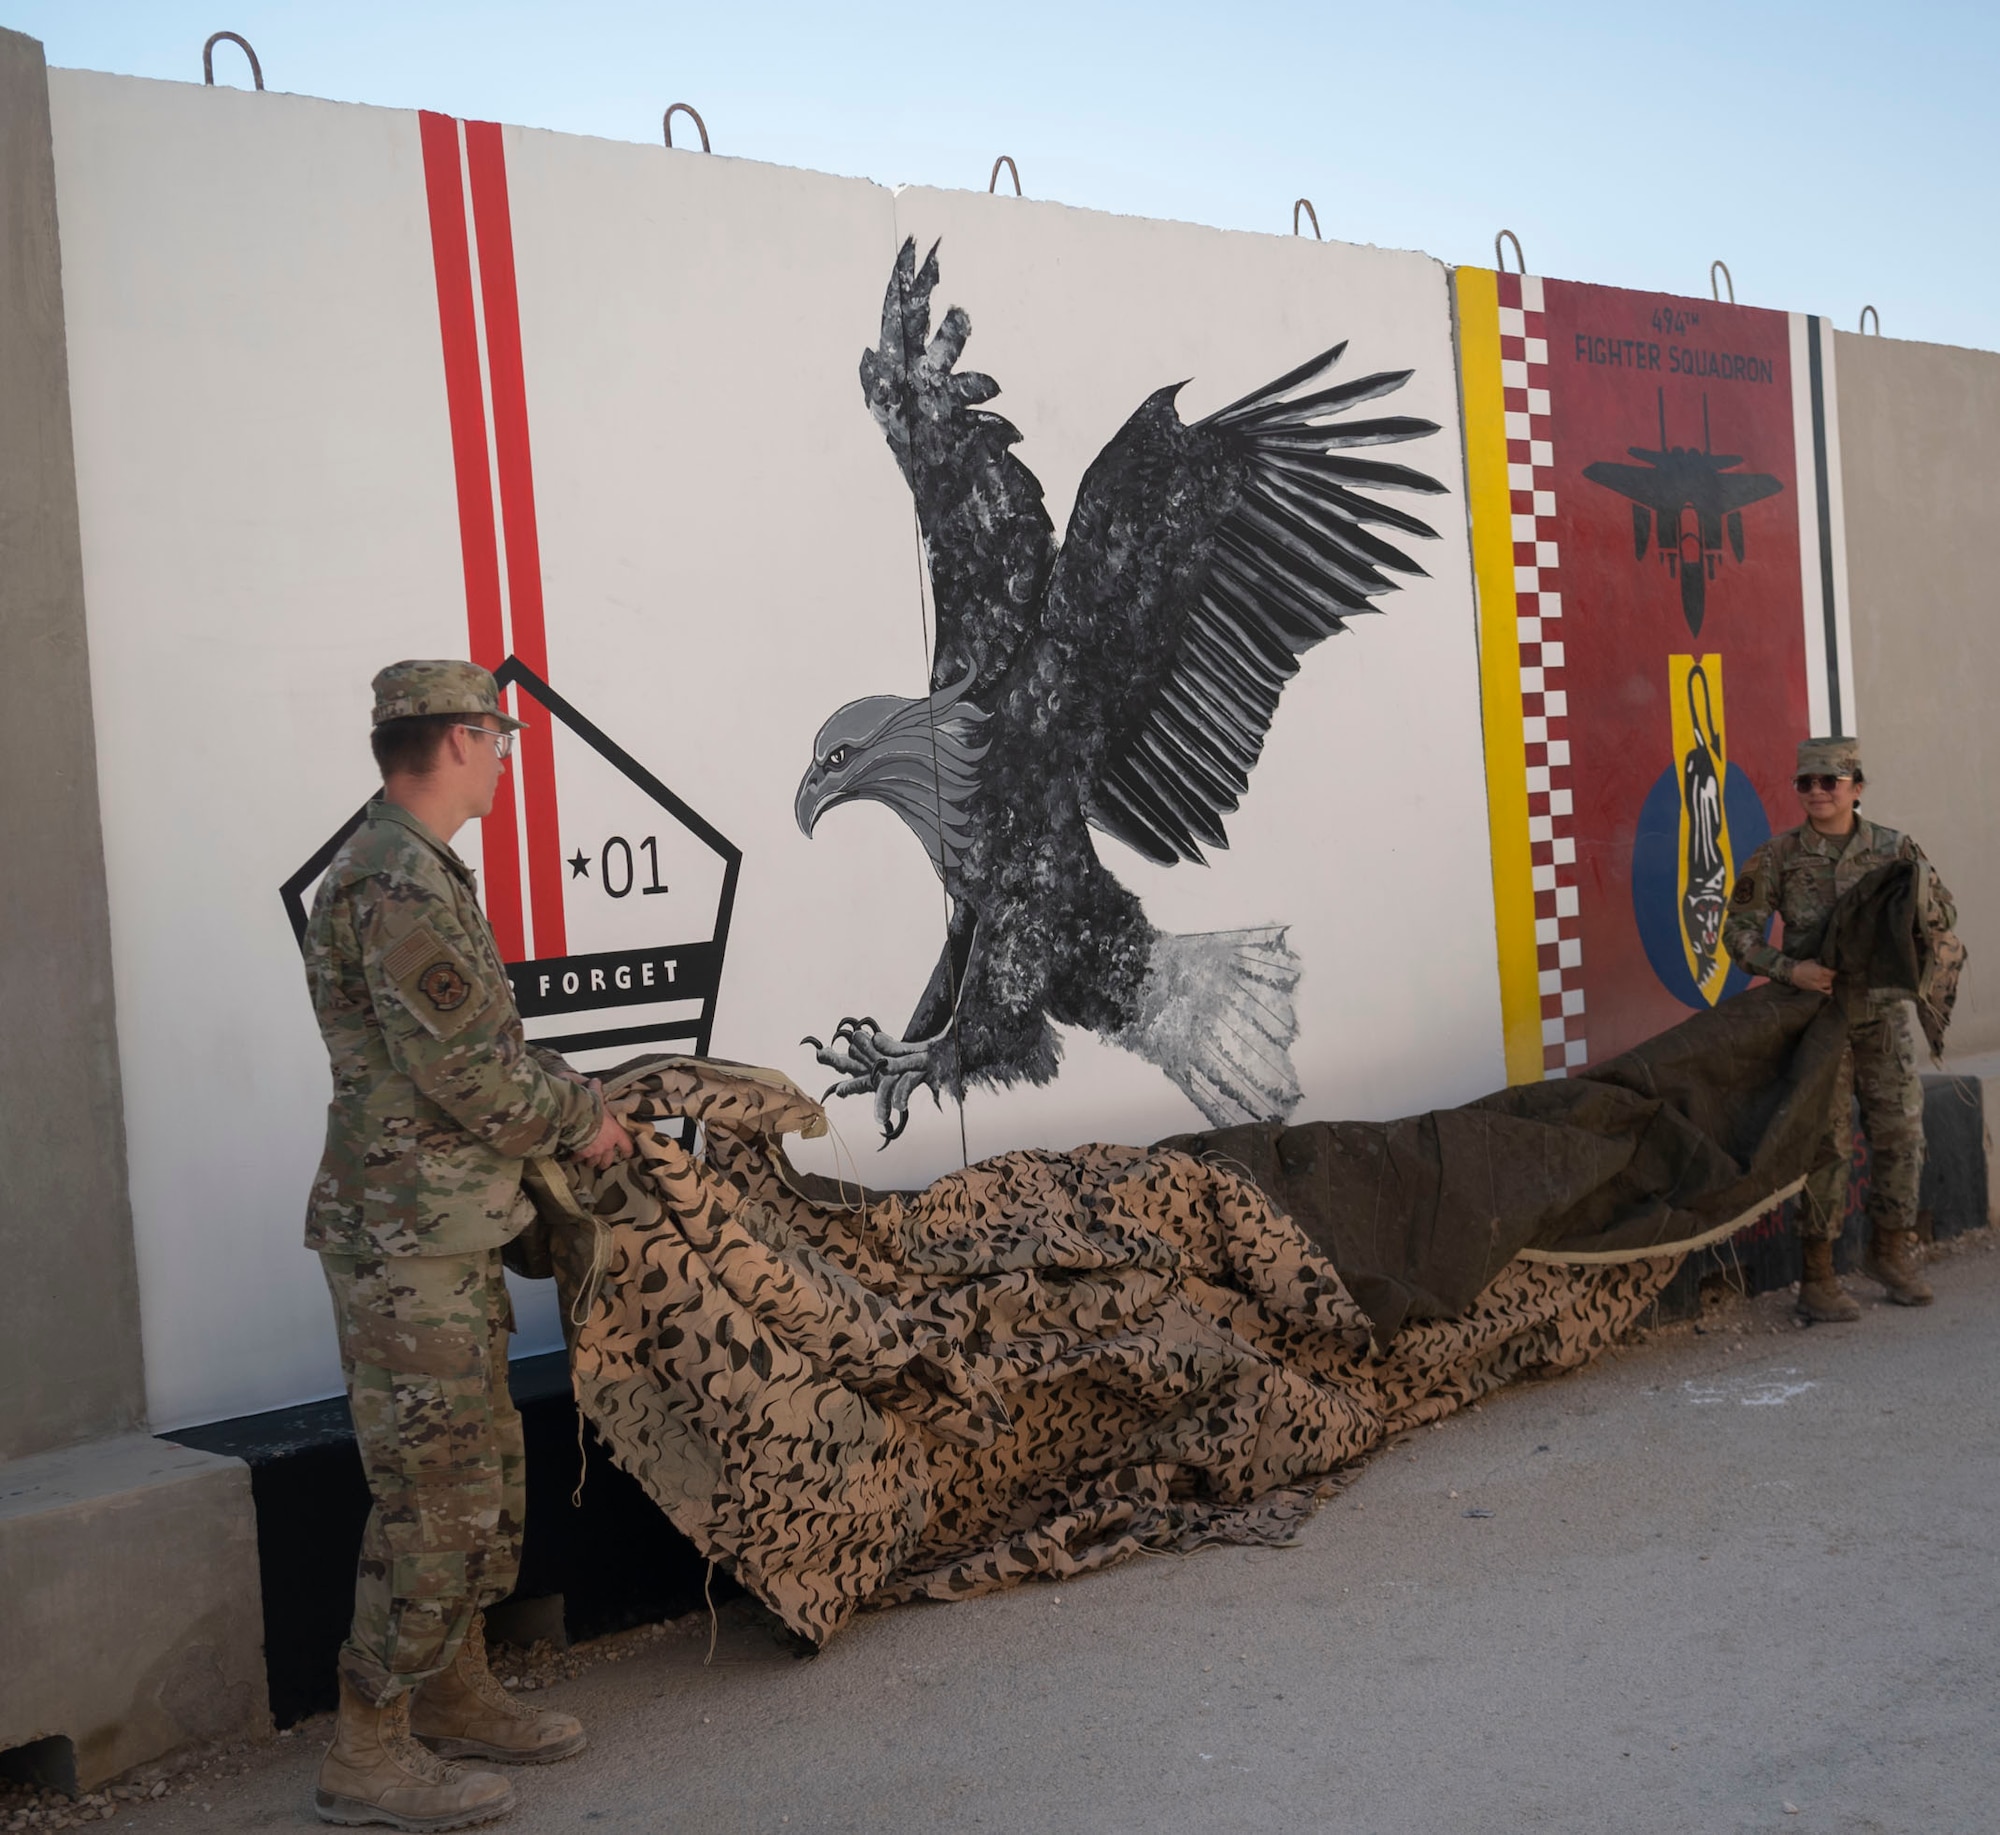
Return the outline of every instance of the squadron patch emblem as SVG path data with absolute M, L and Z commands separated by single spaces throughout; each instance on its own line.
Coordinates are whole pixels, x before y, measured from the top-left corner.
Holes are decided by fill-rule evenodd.
M 417 981 L 418 989 L 438 1011 L 448 1012 L 462 1006 L 469 996 L 470 988 L 464 977 L 451 962 L 441 960 L 426 969 Z
M 1737 883 L 1733 895 L 1733 903 L 1739 906 L 1746 906 L 1755 902 L 1757 891 L 1754 877 L 1746 876 Z

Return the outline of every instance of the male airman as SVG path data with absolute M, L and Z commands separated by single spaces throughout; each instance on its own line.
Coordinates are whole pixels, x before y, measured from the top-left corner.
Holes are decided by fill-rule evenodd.
M 548 1762 L 582 1749 L 585 1733 L 571 1716 L 530 1709 L 501 1687 L 486 1668 L 481 1614 L 513 1589 L 524 1510 L 522 1434 L 506 1385 L 511 1319 L 500 1249 L 533 1218 L 522 1184 L 523 1159 L 565 1152 L 601 1167 L 633 1149 L 599 1094 L 552 1053 L 529 1045 L 470 871 L 449 844 L 461 826 L 489 811 L 519 722 L 502 712 L 493 676 L 466 661 L 410 661 L 376 676 L 372 742 L 384 789 L 321 879 L 305 941 L 308 981 L 334 1076 L 325 1147 L 309 1206 L 305 1244 L 320 1253 L 332 1300 L 353 1422 L 374 1502 L 362 1543 L 352 1629 L 340 1655 L 338 1727 L 318 1774 L 315 1808 L 326 1822 L 434 1831 L 490 1820 L 513 1807 L 513 1789 L 500 1774 L 451 1761 Z
M 1814 1321 L 1852 1321 L 1861 1311 L 1833 1271 L 1833 1250 L 1845 1217 L 1852 1101 L 1857 1093 L 1872 1159 L 1868 1204 L 1870 1239 L 1864 1268 L 1898 1305 L 1927 1305 L 1934 1296 L 1920 1273 L 1915 1234 L 1918 1190 L 1924 1156 L 1921 1036 L 1915 1003 L 1907 997 L 1872 991 L 1849 997 L 1850 1040 L 1835 1087 L 1831 1123 L 1838 1159 L 1808 1184 L 1799 1222 L 1803 1255 L 1799 1310 Z M 1774 837 L 1753 854 L 1735 885 L 1722 937 L 1729 955 L 1743 970 L 1829 997 L 1836 993 L 1834 972 L 1815 958 L 1834 902 L 1878 867 L 1898 860 L 1925 861 L 1914 839 L 1859 815 L 1865 779 L 1857 740 L 1815 737 L 1798 746 L 1796 786 L 1806 821 Z M 1948 930 L 1956 921 L 1952 899 L 1934 873 L 1929 876 L 1930 924 Z M 1781 946 L 1765 939 L 1774 912 L 1784 920 Z

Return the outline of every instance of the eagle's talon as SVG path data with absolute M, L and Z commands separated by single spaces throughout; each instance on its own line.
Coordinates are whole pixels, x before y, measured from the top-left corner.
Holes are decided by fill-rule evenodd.
M 885 1146 L 900 1136 L 906 1128 L 910 1117 L 908 1104 L 911 1096 L 927 1080 L 929 1072 L 926 1052 L 923 1068 L 898 1070 L 889 1081 L 877 1086 L 875 1104 L 877 1123 L 883 1129 Z
M 871 1016 L 843 1017 L 825 1044 L 808 1038 L 818 1061 L 842 1074 L 821 1099 L 823 1103 L 837 1096 L 873 1094 L 876 1121 L 882 1131 L 884 1145 L 900 1137 L 909 1123 L 909 1101 L 915 1090 L 931 1082 L 930 1043 L 905 1041 L 884 1031 Z

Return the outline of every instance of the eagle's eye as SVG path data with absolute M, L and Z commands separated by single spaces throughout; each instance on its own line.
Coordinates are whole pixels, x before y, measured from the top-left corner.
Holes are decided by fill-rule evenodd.
M 843 745 L 834 748 L 828 753 L 825 762 L 828 769 L 837 769 L 845 763 L 848 753 L 848 747 Z

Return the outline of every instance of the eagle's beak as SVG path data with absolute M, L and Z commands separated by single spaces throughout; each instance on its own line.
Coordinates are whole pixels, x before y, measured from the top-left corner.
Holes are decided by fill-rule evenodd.
M 817 817 L 821 810 L 820 795 L 824 780 L 824 773 L 817 761 L 802 778 L 795 797 L 795 819 L 800 830 L 808 839 L 812 838 Z

